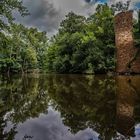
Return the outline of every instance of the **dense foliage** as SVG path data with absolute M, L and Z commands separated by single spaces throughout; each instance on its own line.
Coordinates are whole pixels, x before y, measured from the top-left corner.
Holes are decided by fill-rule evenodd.
M 86 19 L 85 17 L 77 15 L 72 12 L 71 12 L 67 15 L 65 20 L 62 21 L 59 30 L 58 34 L 54 37 L 52 42 L 48 50 L 47 54 L 46 67 L 47 71 L 62 73 L 84 73 L 105 72 L 111 70 L 111 72 L 114 68 L 115 64 L 114 59 L 115 37 L 113 21 L 114 15 L 113 10 L 106 5 L 99 5 L 96 10 L 96 13 L 92 15 Z
M 0 21 L 0 31 L 3 30 L 3 29 L 8 27 L 8 23 L 10 23 L 14 20 L 13 13 L 14 11 L 18 12 L 23 16 L 27 15 L 28 13 L 27 9 L 25 9 L 27 8 L 23 6 L 22 1 L 23 0 L 0 0 L 0 18 L 1 16 Z
M 6 72 L 10 73 L 11 72 L 17 72 L 21 71 L 24 72 L 28 70 L 29 69 L 34 69 L 36 68 L 43 69 L 44 60 L 46 48 L 47 47 L 48 39 L 45 32 L 39 32 L 37 29 L 24 27 L 23 25 L 18 25 L 12 22 L 14 21 L 13 15 L 13 11 L 18 11 L 23 16 L 28 14 L 27 9 L 23 6 L 22 5 L 22 1 L 16 0 L 10 1 L 12 0 L 3 0 L 1 1 L 0 2 L 0 16 L 2 17 L 0 20 L 0 45 L 1 43 L 0 50 L 0 71 L 2 72 Z
M 115 65 L 115 43 L 114 20 L 114 12 L 120 10 L 127 10 L 129 3 L 129 1 L 126 5 L 122 5 L 119 3 L 111 8 L 106 4 L 102 4 L 97 6 L 96 11 L 92 16 L 86 17 L 70 12 L 66 17 L 61 23 L 57 34 L 49 41 L 45 32 L 41 32 L 34 28 L 28 28 L 22 25 L 13 23 L 13 19 L 14 19 L 12 14 L 14 10 L 19 11 L 23 16 L 29 14 L 26 8 L 22 6 L 22 1 L 15 0 L 11 2 L 8 0 L 4 1 L 0 1 L 1 7 L 0 14 L 2 18 L 0 20 L 0 45 L 1 43 L 0 52 L 0 72 L 27 72 L 32 69 L 41 69 L 47 72 L 60 73 L 105 73 L 109 71 L 114 71 Z M 139 27 L 137 21 L 135 25 L 134 23 L 135 46 L 138 47 L 140 46 L 139 31 Z
M 138 23 L 136 20 L 134 23 L 134 27 L 133 31 L 135 40 L 135 47 L 140 48 L 140 11 L 139 9 L 138 16 Z
M 12 24 L 8 33 L 5 33 L 4 36 L 6 38 L 2 38 L 2 40 L 0 40 L 1 44 L 0 53 L 0 67 L 1 71 L 14 72 L 20 71 L 24 72 L 28 70 L 28 69 L 37 68 L 43 68 L 44 52 L 45 52 L 48 40 L 45 32 L 40 32 L 36 30 L 38 29 L 32 28 L 27 28 L 22 25 L 20 25 Z

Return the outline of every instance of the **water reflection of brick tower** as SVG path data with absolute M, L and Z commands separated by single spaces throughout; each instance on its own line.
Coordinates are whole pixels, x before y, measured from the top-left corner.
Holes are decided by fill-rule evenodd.
M 135 61 L 134 60 L 130 66 L 129 63 L 133 58 L 137 51 L 137 49 L 138 48 L 134 47 L 133 30 L 133 11 L 128 11 L 126 12 L 122 12 L 116 15 L 115 18 L 115 25 L 116 47 L 117 51 L 116 56 L 117 61 L 116 66 L 116 72 L 119 73 L 123 74 L 127 72 L 136 73 L 140 73 L 140 57 L 138 57 Z
M 134 118 L 134 111 L 136 96 L 137 98 L 136 92 L 138 87 L 139 87 L 137 83 L 138 83 L 140 79 L 136 77 L 126 76 L 118 76 L 116 77 L 117 91 L 116 93 L 117 97 L 117 131 L 122 134 L 126 136 L 134 136 L 134 127 L 135 123 Z

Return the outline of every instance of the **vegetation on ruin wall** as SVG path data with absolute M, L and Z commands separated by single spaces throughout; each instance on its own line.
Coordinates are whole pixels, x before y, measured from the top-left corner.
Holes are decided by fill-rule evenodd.
M 136 21 L 134 21 L 134 30 L 133 30 L 135 41 L 134 40 L 135 46 L 135 47 L 140 48 L 140 11 L 139 9 L 138 16 L 138 22 Z
M 71 11 L 61 23 L 57 34 L 49 40 L 45 32 L 41 32 L 34 28 L 29 28 L 14 23 L 12 13 L 13 9 L 18 9 L 22 16 L 26 16 L 28 13 L 27 8 L 23 7 L 21 2 L 17 2 L 17 0 L 12 1 L 6 0 L 2 0 L 0 3 L 0 16 L 7 20 L 6 25 L 3 20 L 0 20 L 0 72 L 26 72 L 32 69 L 40 69 L 50 73 L 50 72 L 59 73 L 105 73 L 109 71 L 114 71 L 115 65 L 115 56 L 114 58 L 115 50 L 115 44 L 114 21 L 114 11 L 110 8 L 106 4 L 98 6 L 95 13 L 87 18 L 83 16 L 77 15 Z M 138 23 L 135 23 L 135 32 L 138 28 Z M 137 39 L 138 45 L 140 41 Z

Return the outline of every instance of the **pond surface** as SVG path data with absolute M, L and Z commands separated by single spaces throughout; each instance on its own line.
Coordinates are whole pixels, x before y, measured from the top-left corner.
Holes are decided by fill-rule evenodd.
M 13 76 L 9 78 L 4 77 L 0 76 L 0 140 L 130 140 L 140 140 L 140 76 L 124 76 L 112 77 L 101 75 L 94 76 L 88 75 L 30 75 L 32 74 L 24 76 Z

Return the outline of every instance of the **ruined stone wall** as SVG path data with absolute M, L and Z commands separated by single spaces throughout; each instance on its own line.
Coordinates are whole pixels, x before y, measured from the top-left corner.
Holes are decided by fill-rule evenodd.
M 131 67 L 128 67 L 129 62 L 131 61 L 135 54 L 137 50 L 138 49 L 134 47 L 133 31 L 132 33 L 133 27 L 133 11 L 129 11 L 125 12 L 122 12 L 116 15 L 115 18 L 115 30 L 116 52 L 117 50 L 116 57 L 117 61 L 116 66 L 116 72 L 121 73 L 123 73 L 122 74 L 127 72 L 136 73 L 140 73 L 140 57 L 138 58 L 133 62 L 132 61 Z

